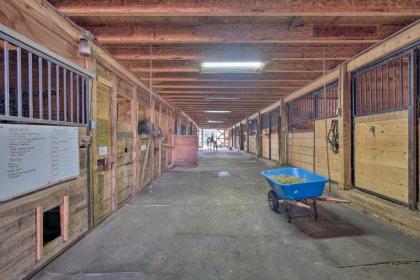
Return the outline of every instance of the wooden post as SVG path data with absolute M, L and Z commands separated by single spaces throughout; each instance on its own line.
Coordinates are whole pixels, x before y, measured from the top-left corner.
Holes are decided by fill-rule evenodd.
M 158 141 L 158 176 L 162 175 L 161 174 L 162 164 L 162 153 L 161 148 L 162 150 L 161 141 L 162 140 L 161 136 L 159 136 Z M 158 122 L 158 128 L 162 129 L 163 127 L 161 123 L 162 121 L 162 105 L 163 104 L 159 103 L 159 107 Z
M 408 158 L 408 202 L 409 208 L 413 210 L 417 208 L 418 196 L 418 127 L 418 118 L 417 114 L 418 106 L 418 60 L 418 49 L 413 49 L 410 54 L 410 63 L 411 67 L 410 78 L 411 82 L 410 89 L 410 103 L 408 113 L 408 136 L 409 134 L 408 149 L 409 153 Z
M 63 197 L 63 200 L 61 204 L 60 205 L 60 223 L 62 240 L 65 242 L 68 241 L 68 231 L 69 207 L 69 196 L 67 195 Z
M 133 173 L 132 180 L 132 189 L 133 187 L 132 195 L 138 193 L 139 189 L 139 179 L 138 174 L 139 168 L 138 163 L 139 165 L 139 158 L 138 135 L 138 106 L 137 89 L 134 85 L 132 89 L 131 110 L 131 117 L 132 135 L 133 139 L 132 144 L 132 154 L 133 164 L 132 175 Z
M 98 150 L 97 145 L 95 140 L 89 148 L 89 159 L 88 172 L 89 176 L 88 178 L 89 182 L 88 219 L 88 226 L 89 230 L 93 228 L 94 222 L 94 202 L 95 204 L 94 196 L 95 184 L 97 184 L 97 178 L 96 174 L 97 170 Z M 89 101 L 90 111 L 89 109 L 90 116 L 90 120 L 96 121 L 96 125 L 95 127 L 90 126 L 91 131 L 90 132 L 94 139 L 96 139 L 97 131 L 96 127 L 97 126 L 97 91 L 98 83 L 97 79 L 92 79 L 92 86 L 90 89 L 91 93 L 89 96 Z M 91 65 L 92 69 L 91 72 L 96 73 L 97 62 L 94 58 Z
M 247 136 L 247 141 L 246 152 L 249 153 L 249 136 L 250 132 L 249 121 L 249 117 L 246 117 L 246 124 L 247 134 L 246 138 Z
M 114 211 L 117 206 L 116 177 L 116 172 L 117 150 L 117 78 L 115 74 L 116 73 L 112 73 L 112 85 L 110 102 L 111 112 L 111 155 L 112 159 L 111 174 L 111 210 Z
M 262 138 L 261 119 L 261 115 L 259 111 L 258 114 L 257 131 L 257 155 L 258 157 L 262 157 Z
M 268 112 L 269 120 L 269 126 L 268 130 L 269 134 L 268 133 L 269 139 L 269 157 L 270 161 L 272 158 L 272 154 L 271 156 L 272 151 L 271 144 L 272 139 L 271 138 L 271 124 L 272 126 L 271 119 L 271 112 Z
M 280 129 L 281 139 L 279 139 L 280 145 L 280 164 L 282 165 L 286 165 L 288 164 L 287 153 L 287 136 L 288 138 L 287 117 L 286 104 L 284 103 L 284 99 L 281 99 L 280 106 L 280 119 L 281 121 L 279 125 L 280 125 Z
M 281 165 L 281 135 L 282 137 L 281 128 L 281 121 L 282 121 L 281 117 L 281 113 L 282 111 L 281 106 L 282 102 L 280 102 L 280 104 L 278 108 L 278 113 L 279 113 L 277 122 L 278 122 L 277 126 L 278 144 L 277 146 L 278 150 L 278 160 Z
M 351 92 L 350 73 L 347 73 L 347 64 L 345 63 L 340 65 L 339 74 L 339 84 L 340 106 L 340 113 L 338 117 L 339 123 L 339 131 L 340 141 L 339 150 L 340 160 L 339 162 L 340 178 L 339 182 L 340 186 L 343 190 L 347 190 L 352 188 L 352 167 L 351 160 L 352 162 L 351 154 L 352 144 L 351 139 L 352 125 L 351 114 L 352 116 L 351 103 Z
M 153 136 L 150 136 L 151 138 L 150 156 L 151 174 L 150 180 L 152 180 L 155 178 L 154 173 L 155 172 L 154 163 L 155 158 L 154 157 L 155 141 L 153 140 L 155 140 Z M 151 121 L 153 127 L 155 124 L 155 105 L 155 101 L 156 100 L 152 99 L 151 104 Z
M 35 251 L 36 259 L 37 261 L 41 260 L 41 259 L 43 255 L 43 208 L 43 206 L 36 207 L 36 215 L 35 213 L 36 219 L 35 223 L 36 229 L 36 238 L 35 242 L 36 248 L 36 253 Z

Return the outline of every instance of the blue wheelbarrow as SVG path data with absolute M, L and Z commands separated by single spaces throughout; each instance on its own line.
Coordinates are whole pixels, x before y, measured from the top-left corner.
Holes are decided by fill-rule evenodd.
M 262 171 L 261 174 L 270 185 L 271 189 L 268 193 L 268 202 L 271 209 L 276 213 L 280 213 L 280 206 L 284 206 L 287 214 L 288 222 L 291 222 L 293 206 L 295 206 L 309 210 L 316 221 L 318 218 L 317 201 L 321 201 L 337 203 L 350 203 L 350 201 L 331 198 L 321 197 L 323 193 L 325 184 L 328 180 L 327 178 L 301 168 L 281 168 L 279 169 L 271 169 Z M 283 184 L 273 179 L 272 176 L 278 176 L 283 175 L 297 177 L 304 182 L 300 182 Z

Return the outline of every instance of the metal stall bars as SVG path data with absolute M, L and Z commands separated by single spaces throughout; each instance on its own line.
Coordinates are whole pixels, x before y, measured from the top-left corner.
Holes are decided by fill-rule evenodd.
M 37 46 L 30 45 L 18 36 L 12 36 L 1 28 L 0 33 L 0 41 L 3 56 L 2 71 L 2 91 L 0 91 L 0 120 L 11 121 L 79 126 L 87 125 L 88 117 L 88 86 L 89 76 L 76 66 L 62 60 L 53 54 Z
M 419 47 L 419 42 L 388 56 L 356 70 L 352 74 L 352 101 L 353 151 L 352 160 L 354 185 L 359 189 L 376 195 L 383 198 L 415 208 L 418 201 L 418 153 L 417 149 L 418 141 L 417 114 L 418 92 L 418 58 L 417 51 Z M 364 160 L 362 156 L 369 156 L 376 159 L 368 167 L 374 170 L 367 171 L 362 169 Z M 362 131 L 362 122 L 369 127 L 367 134 Z M 390 139 L 389 144 L 384 143 L 385 139 Z M 359 152 L 365 145 L 364 153 Z M 369 145 L 376 147 L 370 149 Z

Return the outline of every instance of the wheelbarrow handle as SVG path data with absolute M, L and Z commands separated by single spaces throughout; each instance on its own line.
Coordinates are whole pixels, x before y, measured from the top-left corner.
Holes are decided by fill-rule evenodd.
M 312 209 L 310 208 L 312 207 L 304 203 L 295 201 L 287 200 L 279 200 L 279 203 L 285 204 L 292 205 L 308 209 Z
M 351 201 L 349 200 L 337 199 L 333 198 L 321 197 L 316 197 L 318 198 L 314 198 L 314 200 L 319 201 L 329 202 L 334 203 L 351 203 Z

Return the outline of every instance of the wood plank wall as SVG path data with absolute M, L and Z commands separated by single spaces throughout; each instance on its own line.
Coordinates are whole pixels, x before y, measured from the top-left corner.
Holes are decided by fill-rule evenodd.
M 304 168 L 308 170 L 313 171 L 314 165 L 313 166 L 314 156 L 314 131 L 308 132 L 288 132 L 287 141 L 287 152 L 288 164 L 293 166 L 298 167 Z
M 157 176 L 172 166 L 171 151 L 174 141 L 173 134 L 174 120 L 183 114 L 158 96 L 151 94 L 146 87 L 106 52 L 92 42 L 92 57 L 87 59 L 80 56 L 78 52 L 78 45 L 81 31 L 41 0 L 31 1 L 0 1 L 0 23 L 82 68 L 88 69 L 92 74 L 89 110 L 96 127 L 91 132 L 90 160 L 88 163 L 88 147 L 80 146 L 80 177 L 14 199 L 0 203 L 0 279 L 21 279 L 27 277 L 30 273 L 50 260 L 89 230 L 89 225 L 97 226 L 119 206 L 123 205 L 126 200 L 140 191 Z M 145 148 L 150 141 L 150 136 L 142 137 L 137 141 L 137 117 L 144 116 L 151 118 L 150 96 L 159 101 L 162 107 L 153 113 L 161 116 L 159 126 L 164 135 L 158 140 L 156 161 L 161 160 L 156 164 L 162 168 L 152 177 L 153 151 Z M 42 212 L 59 205 L 68 216 L 63 222 L 68 228 L 61 237 L 44 246 L 36 241 L 38 237 L 42 238 L 42 233 L 35 230 L 42 225 Z M 86 141 L 88 132 L 86 127 L 79 129 L 79 137 Z M 190 130 L 196 125 L 185 116 L 183 123 L 190 122 Z M 164 141 L 170 147 L 162 147 L 159 143 Z M 88 178 L 88 167 L 92 176 Z M 145 177 L 142 182 L 142 170 Z M 141 111 L 139 103 L 144 107 Z M 102 154 L 98 153 L 101 147 Z
M 355 186 L 377 193 L 404 203 L 408 202 L 408 118 L 407 111 L 396 112 L 358 117 L 355 118 L 354 136 L 355 138 L 354 155 Z
M 268 159 L 270 158 L 270 135 L 267 128 L 267 131 L 263 131 L 262 136 L 262 157 Z
M 253 154 L 257 154 L 257 147 L 256 134 L 254 134 L 249 136 L 249 152 Z
M 80 154 L 80 176 L 75 179 L 67 181 L 21 197 L 0 203 L 0 241 L 1 245 L 0 250 L 0 274 L 2 279 L 21 279 L 38 267 L 41 266 L 53 256 L 68 246 L 76 239 L 88 230 L 88 218 L 87 167 L 87 147 L 81 146 L 79 150 Z M 41 207 L 45 211 L 61 205 L 65 196 L 68 196 L 68 238 L 65 242 L 61 236 L 42 247 L 41 259 L 37 262 L 36 258 L 36 220 L 35 216 L 37 207 Z M 86 136 L 86 128 L 79 128 L 79 138 Z
M 277 132 L 272 132 L 271 135 L 271 159 L 275 161 L 279 161 L 279 136 Z
M 332 181 L 339 182 L 340 173 L 339 172 L 339 163 L 340 157 L 338 153 L 334 153 L 330 148 L 329 144 L 327 144 L 327 134 L 331 126 L 332 120 L 337 120 L 337 118 L 329 118 L 315 121 L 315 172 L 323 176 L 329 177 L 329 174 Z M 329 167 L 329 172 L 327 171 Z
M 133 177 L 133 134 L 131 126 L 131 117 L 132 85 L 122 79 L 118 79 L 117 88 L 117 150 L 116 183 L 117 193 L 116 191 L 117 199 L 117 206 L 121 206 L 124 202 L 134 194 Z

